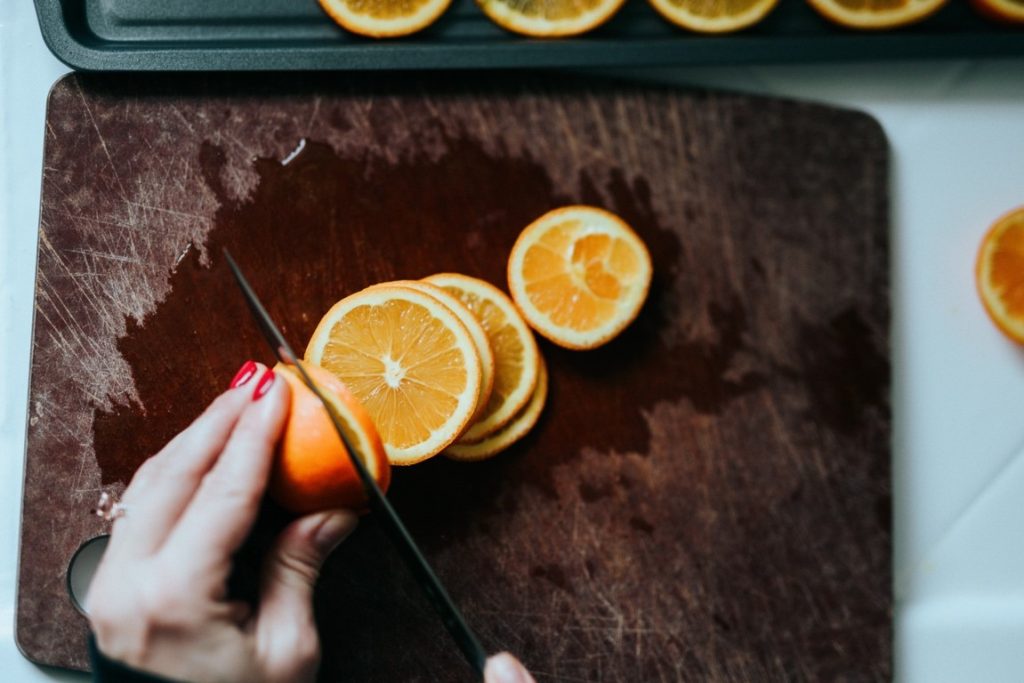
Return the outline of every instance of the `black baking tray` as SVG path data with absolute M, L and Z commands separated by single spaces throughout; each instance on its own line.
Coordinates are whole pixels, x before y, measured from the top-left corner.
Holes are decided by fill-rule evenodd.
M 696 35 L 676 28 L 659 17 L 643 0 L 630 0 L 607 25 L 579 38 L 538 40 L 512 35 L 494 24 L 469 0 L 457 0 L 440 20 L 420 34 L 403 39 L 369 40 L 349 34 L 333 23 L 314 0 L 35 0 L 43 37 L 56 56 L 73 68 L 84 70 L 328 70 L 508 68 L 734 64 L 951 57 L 1024 56 L 1024 30 L 992 24 L 976 15 L 964 0 L 954 0 L 933 17 L 917 25 L 885 33 L 860 33 L 837 28 L 818 16 L 803 0 L 783 0 L 765 20 L 743 33 L 721 36 Z

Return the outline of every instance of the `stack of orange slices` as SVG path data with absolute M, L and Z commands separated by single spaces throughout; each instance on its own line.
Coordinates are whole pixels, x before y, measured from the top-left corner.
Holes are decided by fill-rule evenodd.
M 455 460 L 473 461 L 491 457 L 521 439 L 540 419 L 548 394 L 548 372 L 537 345 L 533 329 L 562 347 L 591 349 L 612 339 L 633 320 L 645 300 L 651 278 L 651 259 L 640 237 L 618 217 L 597 207 L 571 206 L 549 212 L 527 227 L 516 242 L 507 265 L 511 298 L 492 283 L 460 273 L 440 273 L 418 280 L 399 280 L 375 284 L 338 301 L 321 319 L 306 348 L 305 362 L 326 371 L 370 417 L 390 465 L 413 465 L 442 453 Z

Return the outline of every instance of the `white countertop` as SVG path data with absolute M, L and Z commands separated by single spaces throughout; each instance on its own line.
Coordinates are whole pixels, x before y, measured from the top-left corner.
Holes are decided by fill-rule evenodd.
M 810 99 L 865 110 L 882 122 L 893 151 L 892 187 L 894 487 L 897 681 L 917 683 L 1024 681 L 1024 445 L 1024 350 L 1005 340 L 986 317 L 973 287 L 973 265 L 978 244 L 988 225 L 1003 212 L 1024 203 L 1024 60 L 1014 60 L 643 70 L 642 78 Z M 35 667 L 20 656 L 13 639 L 14 608 L 45 101 L 50 85 L 68 70 L 49 53 L 41 39 L 31 0 L 0 1 L 0 359 L 0 532 L 0 669 L 4 681 L 85 680 L 85 676 Z

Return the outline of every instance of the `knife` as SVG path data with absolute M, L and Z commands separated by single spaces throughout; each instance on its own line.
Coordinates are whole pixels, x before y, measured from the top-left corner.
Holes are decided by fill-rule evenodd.
M 480 643 L 390 504 L 346 437 L 341 427 L 341 419 L 302 365 L 296 362 L 297 357 L 289 344 L 271 318 L 228 251 L 224 248 L 223 253 L 250 310 L 264 338 L 269 344 L 278 360 L 296 368 L 304 384 L 314 393 L 324 406 L 364 487 L 371 510 L 382 524 L 402 557 L 441 619 L 444 625 L 479 678 L 483 678 L 486 655 Z

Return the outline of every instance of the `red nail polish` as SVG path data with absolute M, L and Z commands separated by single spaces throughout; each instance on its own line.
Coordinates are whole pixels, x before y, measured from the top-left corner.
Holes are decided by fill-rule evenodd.
M 250 360 L 243 364 L 233 379 L 230 384 L 230 388 L 236 388 L 245 384 L 253 377 L 257 369 L 257 365 L 254 361 Z
M 275 377 L 274 371 L 272 369 L 268 369 L 262 376 L 256 386 L 253 395 L 253 400 L 258 400 L 269 391 L 274 381 Z

